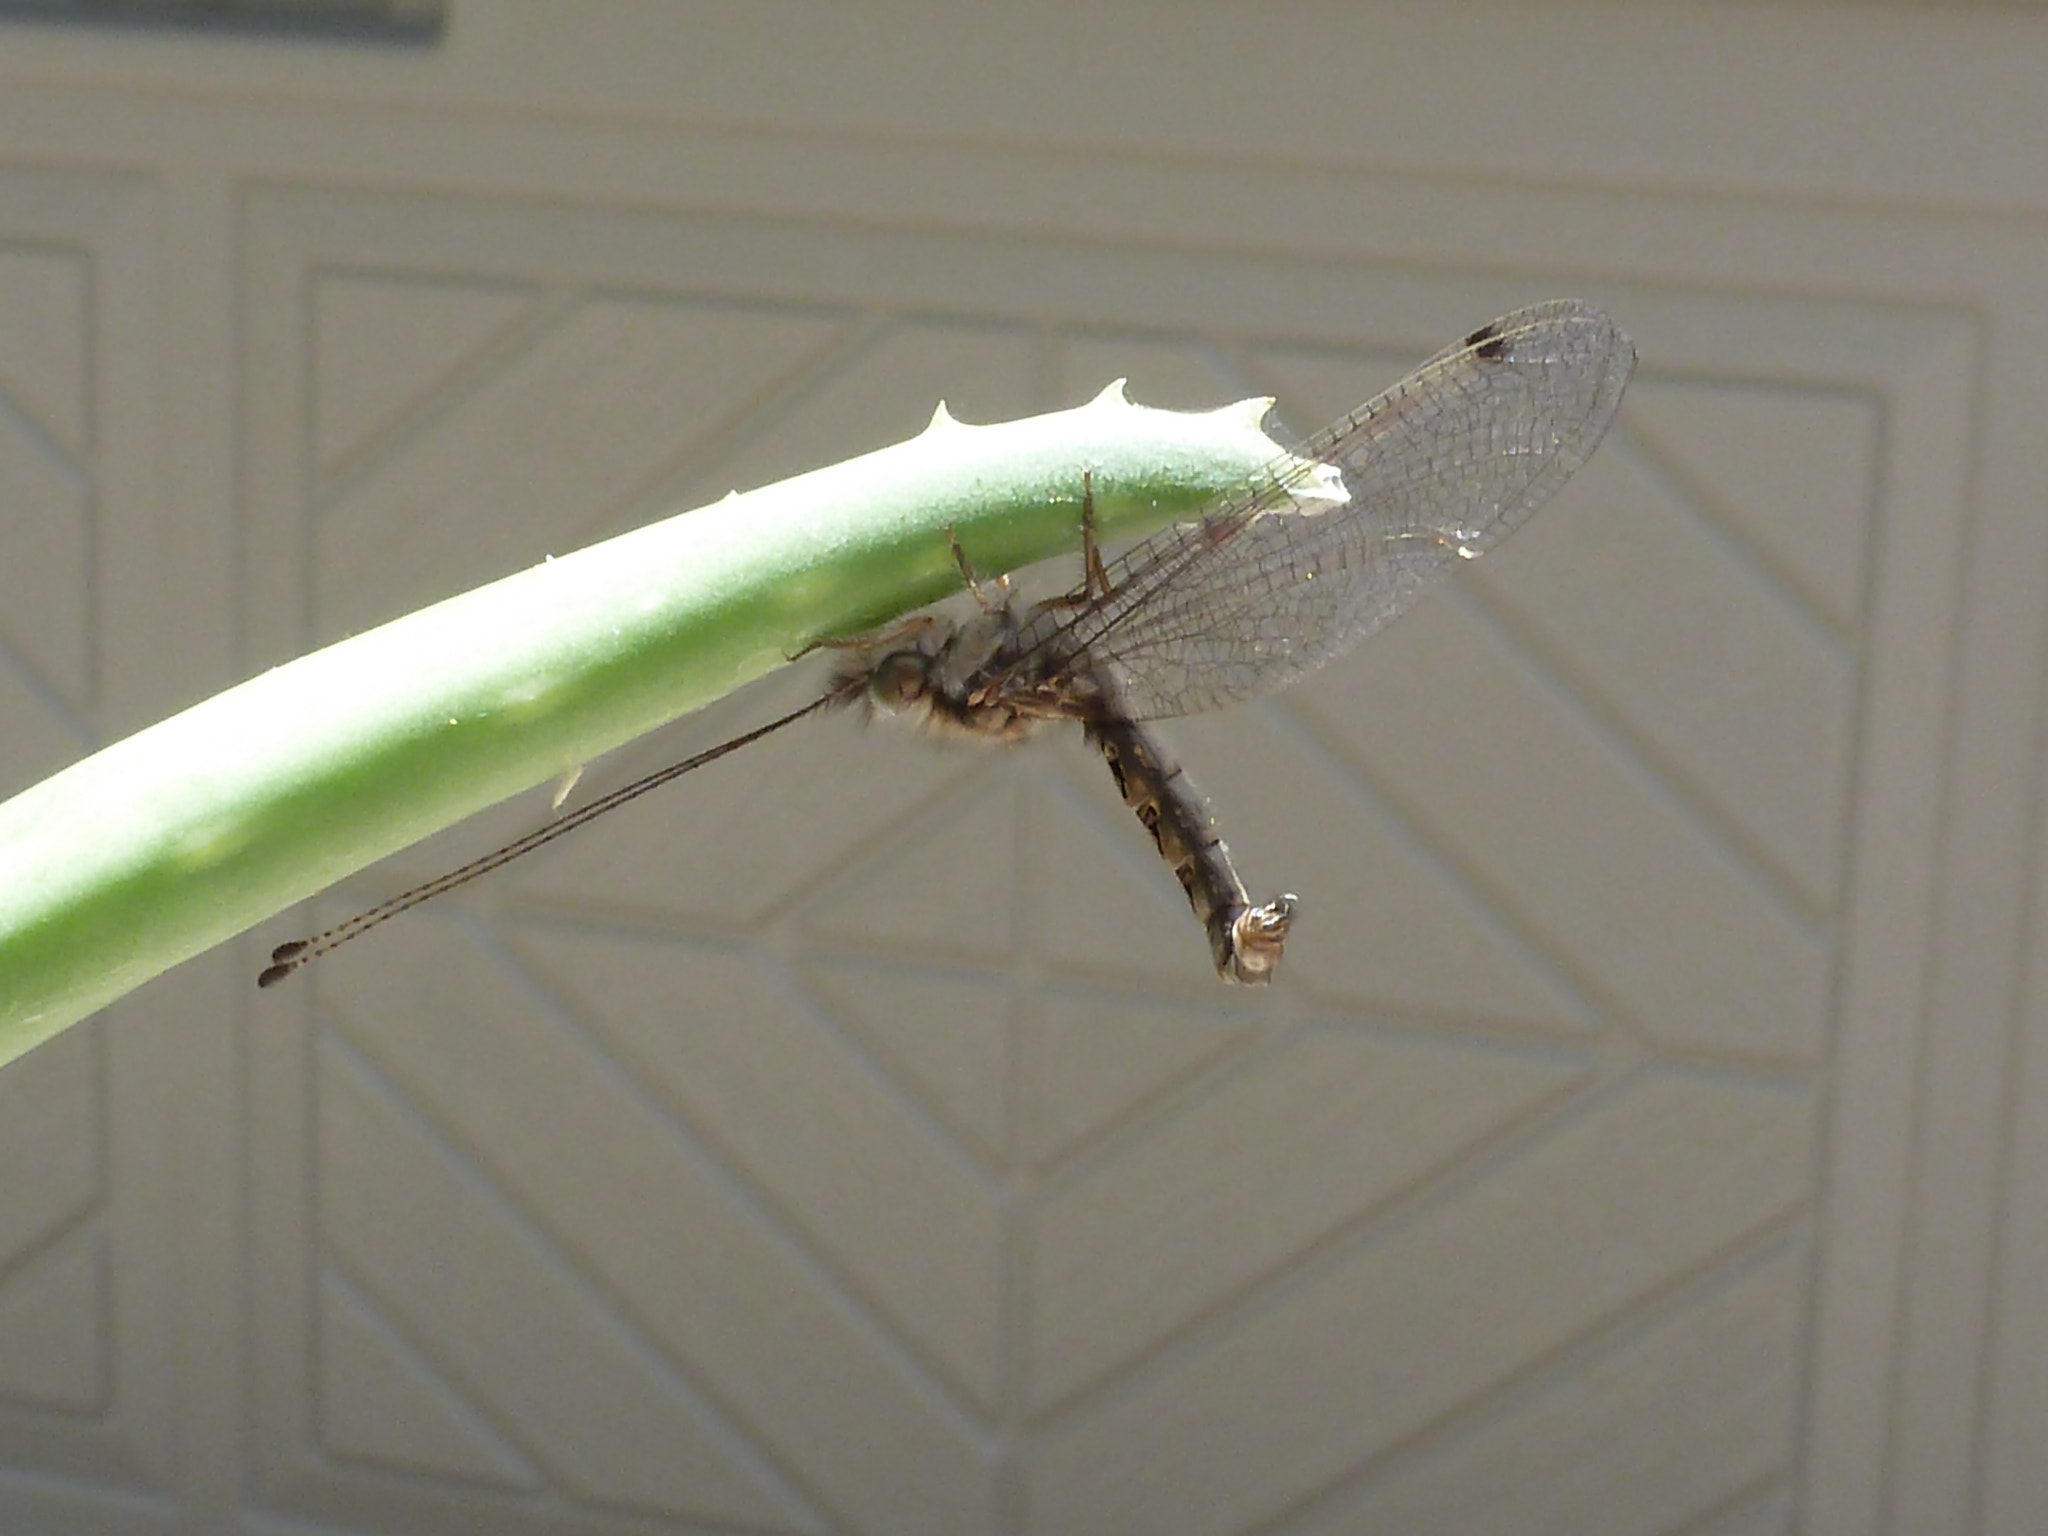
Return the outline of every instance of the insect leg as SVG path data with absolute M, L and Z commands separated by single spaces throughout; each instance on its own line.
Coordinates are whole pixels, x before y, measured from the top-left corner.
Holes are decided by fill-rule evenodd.
M 1084 487 L 1081 510 L 1084 566 L 1083 596 L 1105 599 L 1112 595 L 1110 582 L 1102 559 L 1096 534 L 1096 517 L 1092 483 L 1092 469 L 1084 472 Z
M 921 614 L 903 619 L 879 631 L 847 638 L 823 638 L 811 641 L 787 658 L 792 663 L 818 650 L 860 650 L 893 646 L 937 622 L 933 615 Z
M 1006 603 L 1010 585 L 1008 574 L 999 575 L 992 583 L 984 583 L 972 566 L 952 527 L 948 526 L 946 531 L 950 548 L 964 582 L 982 612 L 994 612 Z M 1001 600 L 991 600 L 984 589 L 986 585 L 992 585 L 1005 595 Z
M 1084 470 L 1081 509 L 1081 523 L 1083 550 L 1083 583 L 1079 591 L 1047 599 L 1045 607 L 1080 608 L 1114 594 L 1099 547 L 1096 535 L 1096 518 L 1092 482 L 1092 470 Z

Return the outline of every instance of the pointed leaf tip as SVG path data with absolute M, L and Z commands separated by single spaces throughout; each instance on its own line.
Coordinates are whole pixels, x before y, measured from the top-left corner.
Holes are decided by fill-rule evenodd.
M 1276 403 L 1275 396 L 1252 397 L 1217 408 L 1211 414 L 1225 422 L 1235 418 L 1239 424 L 1260 432 L 1264 431 L 1266 419 Z

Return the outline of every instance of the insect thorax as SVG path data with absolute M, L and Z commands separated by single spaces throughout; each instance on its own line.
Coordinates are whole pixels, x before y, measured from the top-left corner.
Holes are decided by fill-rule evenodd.
M 1059 649 L 1043 646 L 1027 651 L 1019 643 L 1035 610 L 1020 614 L 1007 602 L 960 622 L 939 617 L 912 632 L 889 637 L 853 657 L 840 676 L 871 717 L 909 716 L 936 732 L 1005 742 L 1019 740 L 1050 720 L 1086 718 L 1099 691 L 1087 671 L 1069 666 Z

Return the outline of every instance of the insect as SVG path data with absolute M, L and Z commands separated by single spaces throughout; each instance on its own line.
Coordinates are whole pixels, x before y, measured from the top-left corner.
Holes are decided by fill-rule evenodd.
M 1097 548 L 1084 476 L 1082 584 L 1076 592 L 1019 608 L 1005 581 L 983 583 L 956 542 L 953 551 L 980 611 L 962 621 L 922 615 L 860 640 L 829 643 L 840 657 L 827 691 L 799 709 L 613 792 L 505 846 L 313 936 L 279 945 L 257 981 L 266 987 L 381 922 L 505 863 L 624 803 L 811 714 L 852 705 L 879 716 L 912 715 L 953 733 L 1010 743 L 1058 720 L 1080 723 L 1186 893 L 1224 980 L 1263 984 L 1279 962 L 1298 902 L 1291 894 L 1253 903 L 1202 801 L 1150 725 L 1286 688 L 1397 616 L 1429 585 L 1497 544 L 1537 510 L 1594 451 L 1610 424 L 1636 362 L 1632 341 L 1605 313 L 1573 299 L 1526 307 L 1473 331 L 1403 380 L 1304 443 L 1267 475 L 1107 562 Z

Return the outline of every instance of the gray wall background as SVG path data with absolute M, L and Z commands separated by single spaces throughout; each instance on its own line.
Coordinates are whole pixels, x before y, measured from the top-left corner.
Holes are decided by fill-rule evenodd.
M 190 963 L 0 1075 L 0 1520 L 9 1530 L 1002 1533 L 2033 1536 L 2048 1517 L 2048 1050 L 2035 967 L 2048 524 L 2048 22 L 2029 8 L 1727 5 L 843 6 L 458 0 L 441 46 L 408 50 L 10 25 L 0 38 L 0 789 L 11 789 L 266 664 L 612 530 L 914 433 L 941 397 L 966 421 L 1076 403 L 1116 376 L 1161 405 L 1274 394 L 1296 428 L 1316 426 L 1487 317 L 1563 293 L 1601 303 L 1636 335 L 1643 363 L 1614 436 L 1556 506 L 1461 583 L 1295 694 L 1173 732 L 1258 887 L 1299 890 L 1307 915 L 1269 997 L 1219 990 L 1174 886 L 1078 742 L 984 755 L 813 721 L 363 943 L 277 995 L 249 985 L 269 932 Z M 354 881 L 283 932 L 398 889 L 546 816 L 542 790 Z M 598 789 L 755 721 L 816 685 L 789 674 L 592 770 Z

